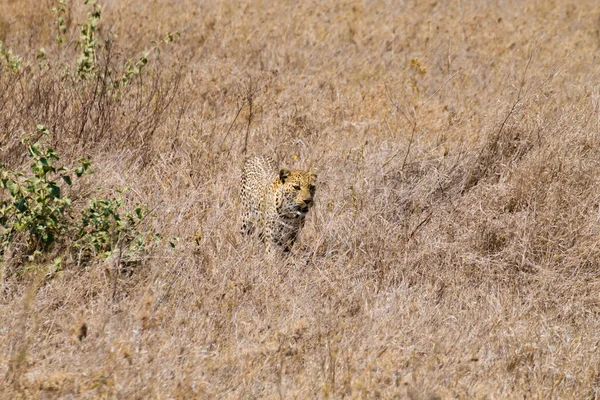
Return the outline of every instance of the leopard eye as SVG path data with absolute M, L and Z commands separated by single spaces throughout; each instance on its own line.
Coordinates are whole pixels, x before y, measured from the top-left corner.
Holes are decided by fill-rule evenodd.
M 315 191 L 316 188 L 315 185 L 310 185 L 309 190 L 311 191 Z
M 296 190 L 301 190 L 301 187 L 299 185 L 295 185 L 292 187 Z

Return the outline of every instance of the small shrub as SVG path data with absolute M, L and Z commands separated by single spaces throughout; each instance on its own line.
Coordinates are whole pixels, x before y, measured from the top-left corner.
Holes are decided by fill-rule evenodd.
M 16 73 L 20 71 L 22 62 L 21 58 L 13 53 L 12 49 L 5 48 L 2 41 L 0 39 L 0 67 L 3 67 L 13 73 Z
M 27 140 L 23 140 L 27 145 L 28 154 L 32 161 L 30 175 L 7 169 L 4 165 L 0 165 L 1 171 L 0 188 L 7 190 L 9 195 L 7 200 L 0 201 L 0 222 L 1 226 L 0 237 L 0 257 L 17 236 L 25 235 L 26 248 L 25 253 L 30 254 L 37 250 L 48 251 L 68 228 L 66 212 L 71 205 L 71 199 L 61 196 L 61 183 L 71 185 L 71 169 L 64 165 L 59 166 L 60 157 L 56 154 L 52 148 L 46 148 L 39 143 L 27 144 Z M 74 169 L 76 176 L 80 177 L 90 165 L 88 161 L 82 158 L 78 160 L 80 165 Z M 38 131 L 43 135 L 49 135 L 47 130 L 43 125 L 38 125 Z
M 86 0 L 85 4 L 91 4 L 92 10 L 87 15 L 88 22 L 81 25 L 81 32 L 79 44 L 81 51 L 79 58 L 77 60 L 77 73 L 81 79 L 87 79 L 93 77 L 96 64 L 97 26 L 100 20 L 101 14 L 101 5 L 96 3 L 94 0 Z
M 2 261 L 10 246 L 17 244 L 18 252 L 12 255 L 32 259 L 42 255 L 51 256 L 57 244 L 78 259 L 78 265 L 96 255 L 108 256 L 118 248 L 125 262 L 135 261 L 139 253 L 146 250 L 152 241 L 159 238 L 158 234 L 151 232 L 140 232 L 140 224 L 150 212 L 145 205 L 139 204 L 132 210 L 125 209 L 124 191 L 118 190 L 116 195 L 105 197 L 93 197 L 79 213 L 75 212 L 71 198 L 65 196 L 62 189 L 63 185 L 72 186 L 72 176 L 79 178 L 91 167 L 90 162 L 83 158 L 78 159 L 75 168 L 60 164 L 60 158 L 55 151 L 39 142 L 30 145 L 26 139 L 28 154 L 32 161 L 29 174 L 14 171 L 0 164 L 1 177 L 0 188 L 4 190 L 0 195 L 0 256 Z M 50 133 L 43 125 L 38 125 L 38 130 L 44 137 Z
M 126 203 L 122 197 L 125 191 L 118 190 L 116 196 L 104 198 L 93 197 L 82 212 L 80 220 L 77 222 L 74 237 L 73 249 L 77 254 L 79 259 L 87 259 L 95 255 L 101 255 L 108 257 L 113 251 L 125 249 L 125 255 L 129 262 L 135 259 L 137 253 L 146 250 L 149 243 L 149 238 L 159 238 L 156 233 L 143 233 L 139 231 L 139 225 L 150 212 L 145 205 L 139 204 L 132 210 L 122 210 Z
M 64 41 L 64 36 L 67 31 L 67 23 L 65 17 L 67 12 L 67 8 L 65 0 L 58 0 L 57 5 L 52 7 L 52 12 L 56 14 L 57 18 L 56 19 L 55 24 L 57 28 L 57 33 L 55 37 L 55 41 L 61 45 Z

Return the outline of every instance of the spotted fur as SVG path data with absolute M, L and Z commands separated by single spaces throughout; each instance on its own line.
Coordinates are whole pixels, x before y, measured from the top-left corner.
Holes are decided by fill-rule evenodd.
M 247 160 L 242 173 L 241 198 L 243 210 L 243 216 L 242 233 L 247 234 L 258 233 L 259 237 L 268 244 L 270 248 L 279 248 L 285 251 L 289 251 L 293 245 L 309 211 L 312 206 L 315 193 L 316 174 L 307 171 L 282 169 L 277 172 L 274 161 L 268 156 L 257 156 Z

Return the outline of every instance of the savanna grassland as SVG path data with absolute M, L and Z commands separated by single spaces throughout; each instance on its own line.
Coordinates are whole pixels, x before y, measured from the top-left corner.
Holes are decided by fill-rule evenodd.
M 597 1 L 285 1 L 99 0 L 100 7 L 80 1 L 4 0 L 0 2 L 0 207 L 0 391 L 3 398 L 576 398 L 599 398 L 600 388 L 600 9 Z M 293 251 L 283 259 L 268 258 L 260 242 L 240 236 L 241 209 L 238 194 L 242 165 L 248 156 L 265 153 L 277 158 L 283 167 L 315 170 L 319 174 L 315 205 Z

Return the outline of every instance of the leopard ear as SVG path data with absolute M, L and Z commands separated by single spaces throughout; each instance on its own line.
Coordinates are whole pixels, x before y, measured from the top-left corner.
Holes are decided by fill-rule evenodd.
M 287 169 L 283 168 L 285 169 L 281 169 L 279 173 L 279 177 L 282 183 L 284 183 L 287 178 L 288 178 L 291 173 L 291 171 Z

